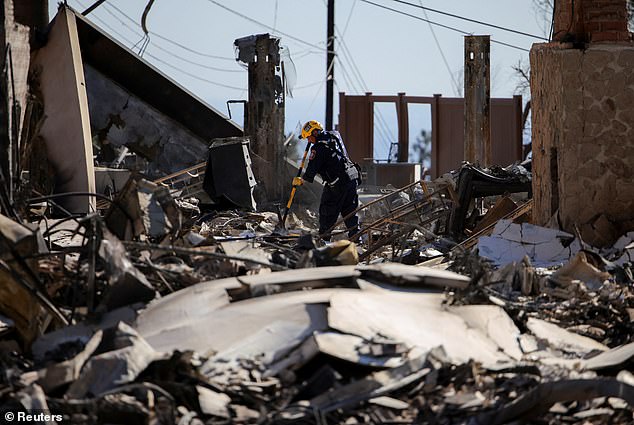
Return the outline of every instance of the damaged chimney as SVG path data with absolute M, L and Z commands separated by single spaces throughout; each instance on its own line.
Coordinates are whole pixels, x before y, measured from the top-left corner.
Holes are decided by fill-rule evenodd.
M 586 43 L 591 42 L 607 42 L 630 41 L 630 36 L 627 25 L 628 14 L 625 0 L 557 0 L 555 6 L 553 39 L 556 41 Z
M 558 0 L 556 4 L 554 40 L 562 41 L 533 45 L 530 56 L 531 64 L 533 187 L 535 204 L 534 217 L 536 224 L 546 225 L 553 216 L 557 216 L 563 229 L 572 232 L 579 228 L 583 240 L 595 246 L 609 246 L 619 235 L 634 229 L 634 180 L 631 173 L 634 167 L 634 96 L 634 46 L 627 31 L 626 0 Z

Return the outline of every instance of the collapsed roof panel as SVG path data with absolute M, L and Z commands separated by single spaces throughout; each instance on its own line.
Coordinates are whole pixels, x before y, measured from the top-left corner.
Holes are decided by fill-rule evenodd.
M 134 95 L 179 123 L 204 140 L 209 141 L 213 138 L 239 136 L 243 135 L 242 128 L 218 111 L 181 86 L 130 50 L 118 43 L 81 15 L 73 11 L 77 19 L 77 28 L 83 61 Z
M 110 163 L 121 160 L 116 151 L 124 146 L 150 162 L 146 174 L 155 177 L 178 171 L 184 167 L 200 162 L 207 154 L 206 140 L 196 136 L 190 131 L 161 112 L 151 107 L 138 97 L 131 96 L 128 91 L 87 64 L 84 65 L 92 132 L 102 148 L 97 158 L 100 163 Z

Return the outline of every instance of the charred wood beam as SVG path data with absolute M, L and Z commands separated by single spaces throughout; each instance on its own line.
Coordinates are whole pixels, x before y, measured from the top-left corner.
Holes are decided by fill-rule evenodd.
M 532 185 L 530 180 L 525 180 L 519 177 L 511 176 L 507 178 L 501 178 L 487 173 L 471 165 L 464 165 L 460 172 L 457 185 L 458 203 L 454 207 L 451 212 L 449 223 L 449 234 L 454 237 L 458 237 L 462 236 L 464 232 L 465 221 L 472 199 L 486 196 L 501 195 L 507 193 L 527 192 L 532 193 Z

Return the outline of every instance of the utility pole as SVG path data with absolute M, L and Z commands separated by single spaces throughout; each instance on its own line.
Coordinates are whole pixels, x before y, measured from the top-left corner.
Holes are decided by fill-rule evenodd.
M 333 91 L 334 87 L 334 63 L 335 57 L 334 50 L 335 46 L 334 27 L 335 23 L 334 18 L 335 7 L 334 0 L 328 0 L 327 8 L 327 62 L 326 69 L 327 73 L 326 90 L 326 120 L 325 124 L 326 130 L 333 130 L 333 111 L 334 95 Z
M 490 60 L 490 36 L 465 36 L 465 55 L 464 90 L 465 98 L 464 159 L 472 163 L 479 163 L 482 167 L 491 165 L 490 104 L 490 74 L 489 70 Z

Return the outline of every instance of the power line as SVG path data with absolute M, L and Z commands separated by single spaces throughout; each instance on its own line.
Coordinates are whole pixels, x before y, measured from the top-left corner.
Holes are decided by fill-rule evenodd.
M 313 87 L 319 84 L 323 84 L 325 81 L 322 79 L 312 83 L 301 86 L 293 87 L 293 91 Z
M 343 57 L 351 64 L 352 74 L 357 81 L 364 92 L 368 92 L 369 90 L 367 85 L 352 55 L 345 42 L 343 35 L 339 32 L 338 27 L 336 27 L 337 33 L 339 36 L 339 45 L 342 47 Z M 385 141 L 390 140 L 393 138 L 388 126 L 380 110 L 378 110 L 376 114 L 379 134 Z
M 365 83 L 351 55 L 347 50 L 347 47 L 344 40 L 344 36 L 346 32 L 352 16 L 355 7 L 357 3 L 357 0 L 355 0 L 350 9 L 343 31 L 339 32 L 339 26 L 334 26 L 339 36 L 339 46 L 343 47 L 342 51 L 346 60 L 351 64 L 354 73 L 356 69 L 357 73 L 355 77 L 360 85 L 361 89 L 356 88 L 356 84 L 352 81 L 352 77 L 349 76 L 340 56 L 337 54 L 337 58 L 343 73 L 344 78 L 349 86 L 360 94 L 368 91 L 366 87 L 364 90 Z M 381 137 L 379 140 L 385 145 L 390 136 L 380 111 L 378 111 L 378 117 L 377 121 L 379 125 L 377 128 Z
M 215 55 L 210 54 L 202 52 L 192 49 L 187 46 L 176 42 L 160 34 L 153 31 L 149 31 L 151 35 L 156 37 L 178 47 L 182 49 L 200 56 L 210 58 L 229 61 L 235 62 L 235 58 Z M 106 3 L 103 9 L 129 29 L 135 31 L 127 25 L 109 10 L 109 7 L 113 8 L 134 25 L 138 26 L 139 24 L 120 9 L 113 4 L 109 3 Z M 156 43 L 152 43 L 156 46 Z
M 414 15 L 373 2 L 369 0 L 359 0 L 368 4 L 406 16 L 419 20 L 457 32 L 458 32 L 464 35 L 468 35 L 471 33 L 446 25 L 442 24 Z M 527 52 L 530 50 L 520 47 L 507 43 L 491 39 L 491 42 Z
M 341 38 L 342 37 L 344 36 L 346 32 L 352 16 L 353 12 L 354 9 L 357 3 L 357 0 L 354 0 L 354 1 L 351 7 L 346 23 L 343 30 L 341 34 Z
M 460 87 L 453 73 L 452 72 L 443 50 L 436 35 L 432 25 L 429 22 L 428 24 L 431 32 L 444 63 L 452 82 L 453 82 L 456 96 L 460 95 Z M 426 10 L 423 10 L 426 19 L 428 19 L 427 12 Z M 422 7 L 422 0 L 418 0 L 421 4 Z
M 353 71 L 353 76 L 348 73 L 347 69 L 341 59 L 341 56 L 337 55 L 337 58 L 345 80 L 346 80 L 351 87 L 361 95 L 368 91 L 363 81 L 360 81 L 359 76 L 355 75 Z M 380 137 L 379 141 L 386 143 L 386 140 L 391 137 L 387 128 L 388 127 L 383 118 L 380 109 L 377 115 L 377 129 Z M 342 46 L 342 39 L 339 39 L 339 45 Z M 351 65 L 353 63 L 350 59 L 346 58 Z M 356 80 L 356 84 L 352 81 L 353 77 Z M 355 67 L 351 66 L 351 70 Z M 346 52 L 343 50 L 342 48 L 342 52 Z
M 246 72 L 242 69 L 231 69 L 215 67 L 188 59 L 160 46 L 152 41 L 152 44 L 155 48 L 164 52 L 171 56 L 190 64 L 206 69 L 222 72 L 237 73 Z M 132 28 L 118 17 L 108 10 L 104 9 L 109 14 L 136 35 L 140 35 L 135 28 Z M 145 48 L 142 47 L 142 51 L 144 52 L 150 42 L 149 36 L 143 35 L 144 39 L 143 40 Z M 117 10 L 130 21 L 136 25 L 139 25 L 123 12 L 118 9 Z M 149 32 L 152 36 L 163 37 L 153 32 Z M 229 59 L 231 60 L 235 62 L 235 59 Z
M 214 4 L 219 7 L 228 11 L 244 19 L 268 29 L 275 33 L 279 34 L 301 43 L 318 49 L 327 52 L 327 49 L 321 47 L 315 44 L 306 41 L 275 29 L 272 27 L 247 16 L 241 13 L 227 7 L 214 0 L 206 0 L 209 2 Z
M 409 6 L 440 14 L 462 20 L 494 28 L 513 33 L 530 37 L 543 40 L 548 41 L 548 39 L 541 36 L 532 34 L 493 24 L 469 18 L 462 16 L 423 6 L 422 4 L 420 5 L 410 3 L 403 0 L 390 0 L 397 3 L 404 4 Z
M 245 88 L 241 87 L 233 86 L 220 83 L 203 78 L 196 75 L 183 70 L 182 69 L 167 62 L 147 52 L 147 56 L 151 57 L 156 61 L 178 71 L 183 74 L 200 81 L 217 86 L 241 91 L 245 91 Z M 100 18 L 95 16 L 94 19 L 100 22 L 106 28 L 110 29 L 113 33 L 117 34 L 125 41 L 131 44 L 133 42 L 121 34 L 113 28 Z
M 183 74 L 200 81 L 211 84 L 216 86 L 243 91 L 247 90 L 243 87 L 240 87 L 228 85 L 205 79 L 196 75 L 183 70 L 180 68 L 162 60 L 157 57 L 147 53 L 147 57 L 148 56 L 161 63 L 182 73 Z
M 386 128 L 388 127 L 385 122 L 383 118 L 380 109 L 377 113 L 377 125 L 376 129 L 379 137 L 378 142 L 382 144 L 384 148 L 389 148 L 389 144 L 388 140 L 391 138 L 390 131 Z M 339 55 L 337 55 L 337 59 L 344 78 L 349 86 L 354 90 L 362 96 L 364 91 L 362 84 L 361 88 L 357 88 L 357 84 L 360 84 L 357 77 L 355 75 L 355 79 L 357 79 L 357 83 L 353 81 Z

